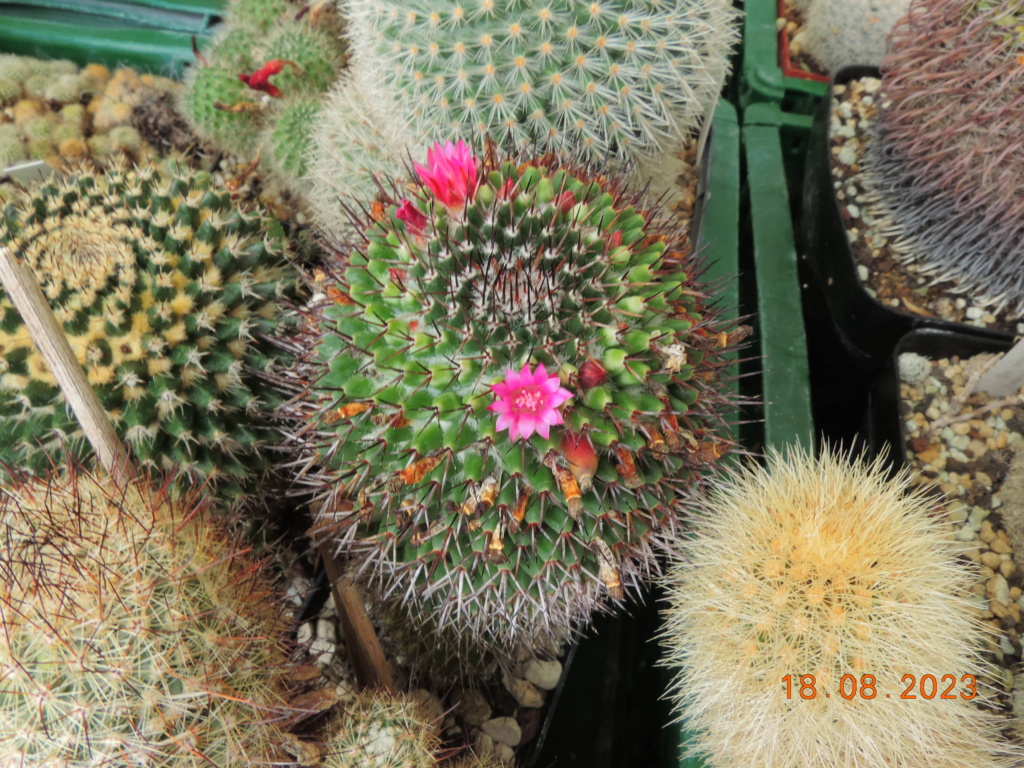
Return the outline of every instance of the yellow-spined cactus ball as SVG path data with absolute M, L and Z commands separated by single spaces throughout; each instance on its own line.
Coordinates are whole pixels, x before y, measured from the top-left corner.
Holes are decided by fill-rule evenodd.
M 933 502 L 909 490 L 906 474 L 890 480 L 881 461 L 867 465 L 826 449 L 818 459 L 795 447 L 785 454 L 769 453 L 766 469 L 747 467 L 716 487 L 691 535 L 680 541 L 679 557 L 664 580 L 668 593 L 663 642 L 667 652 L 665 663 L 679 671 L 670 693 L 695 738 L 692 746 L 712 768 L 994 768 L 1019 764 L 1020 751 L 997 740 L 1000 718 L 980 709 L 983 627 L 964 598 L 973 576 L 957 559 L 958 550 L 943 519 L 931 515 Z

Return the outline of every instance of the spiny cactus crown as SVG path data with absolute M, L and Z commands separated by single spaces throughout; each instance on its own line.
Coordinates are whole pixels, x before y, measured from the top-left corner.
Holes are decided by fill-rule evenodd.
M 610 155 L 625 159 L 655 152 L 697 126 L 724 84 L 732 48 L 738 39 L 737 14 L 730 0 L 673 0 L 663 3 L 616 0 L 597 2 L 558 0 L 548 3 L 485 1 L 466 4 L 458 1 L 416 0 L 401 3 L 377 0 L 351 0 L 352 45 L 358 61 L 384 62 L 385 80 L 376 87 L 392 90 L 411 111 L 414 134 L 432 140 L 475 132 L 518 147 L 539 141 L 561 149 L 579 148 L 591 161 L 606 161 Z
M 353 548 L 377 591 L 428 610 L 439 628 L 463 624 L 478 635 L 472 642 L 506 647 L 564 636 L 584 622 L 606 592 L 617 601 L 656 568 L 654 549 L 676 522 L 701 470 L 726 450 L 715 409 L 724 400 L 715 390 L 721 347 L 729 342 L 691 271 L 693 265 L 679 232 L 618 190 L 615 183 L 581 168 L 561 167 L 550 157 L 488 165 L 478 180 L 475 158 L 450 146 L 438 147 L 407 200 L 381 205 L 341 274 L 318 284 L 326 299 L 311 317 L 307 378 L 311 381 L 298 431 L 319 435 L 311 447 L 326 473 L 320 518 L 324 533 Z
M 693 745 L 709 766 L 799 766 L 806 768 L 869 766 L 1006 766 L 1019 764 L 1020 748 L 998 743 L 999 719 L 977 705 L 987 699 L 980 685 L 985 666 L 979 652 L 984 628 L 964 598 L 972 581 L 946 525 L 934 517 L 934 501 L 909 491 L 907 475 L 890 480 L 883 462 L 851 462 L 827 448 L 818 459 L 795 447 L 783 455 L 769 453 L 767 468 L 749 467 L 717 482 L 702 507 L 701 521 L 680 541 L 672 568 L 664 579 L 668 602 L 663 638 L 668 664 L 680 670 L 670 694 L 696 736 Z M 929 675 L 948 696 L 927 696 Z M 903 698 L 911 679 L 915 699 Z
M 1019 2 L 997 3 L 974 0 L 919 0 L 892 34 L 892 51 L 884 63 L 881 108 L 865 165 L 891 214 L 903 248 L 913 253 L 925 272 L 940 280 L 953 278 L 994 309 L 1005 309 L 1013 316 L 1024 317 L 1024 199 L 1018 191 L 1024 173 L 1024 148 L 1020 126 L 1024 113 L 1024 101 L 1021 97 L 1021 62 L 1024 58 L 1024 6 Z
M 285 763 L 283 722 L 299 714 L 288 703 L 287 625 L 260 564 L 232 545 L 225 535 L 183 500 L 172 501 L 166 492 L 153 492 L 139 482 L 121 490 L 106 477 L 68 474 L 55 479 L 19 482 L 0 489 L 0 627 L 0 764 L 7 766 L 159 766 L 163 768 L 232 768 Z
M 236 482 L 266 466 L 260 452 L 269 436 L 261 415 L 277 404 L 272 390 L 251 373 L 272 370 L 282 353 L 257 340 L 280 329 L 284 315 L 277 299 L 294 295 L 295 282 L 286 263 L 284 235 L 275 219 L 237 209 L 227 192 L 213 188 L 208 175 L 170 164 L 165 168 L 114 169 L 103 175 L 83 171 L 44 186 L 7 205 L 0 220 L 0 244 L 32 268 L 100 400 L 141 466 L 162 469 L 179 466 L 195 479 L 210 478 L 228 492 Z M 9 464 L 38 472 L 49 468 L 49 455 L 65 450 L 80 458 L 90 450 L 52 375 L 9 298 L 0 293 L 0 457 Z
M 816 0 L 807 12 L 805 31 L 803 37 L 804 49 L 828 71 L 834 72 L 848 65 L 880 65 L 888 50 L 887 37 L 894 26 L 906 13 L 911 0 Z

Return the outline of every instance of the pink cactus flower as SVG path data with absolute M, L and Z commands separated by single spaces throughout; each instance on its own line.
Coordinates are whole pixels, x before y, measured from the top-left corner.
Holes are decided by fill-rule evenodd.
M 519 373 L 507 368 L 504 382 L 490 385 L 497 399 L 487 409 L 499 413 L 496 425 L 497 432 L 508 428 L 510 438 L 514 441 L 520 437 L 526 439 L 535 432 L 547 440 L 552 425 L 561 425 L 564 419 L 557 408 L 572 397 L 572 393 L 561 387 L 558 375 L 553 373 L 549 375 L 541 363 L 533 373 L 529 369 L 529 364 L 525 363 Z
M 443 145 L 435 144 L 427 153 L 427 166 L 414 163 L 414 169 L 422 181 L 431 191 L 440 203 L 452 214 L 459 214 L 475 194 L 478 182 L 478 162 L 461 139 L 455 146 L 449 141 Z
M 395 216 L 406 224 L 408 231 L 414 235 L 420 235 L 423 231 L 427 223 L 427 218 L 409 199 L 403 199 L 400 206 L 396 211 Z

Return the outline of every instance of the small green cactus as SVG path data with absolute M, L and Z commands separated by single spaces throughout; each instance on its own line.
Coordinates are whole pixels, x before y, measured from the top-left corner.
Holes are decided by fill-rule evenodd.
M 165 768 L 247 768 L 254 765 L 292 765 L 286 748 L 290 740 L 283 727 L 303 714 L 289 704 L 288 624 L 262 564 L 255 560 L 188 499 L 172 500 L 167 490 L 153 492 L 140 482 L 119 489 L 106 477 L 73 472 L 47 480 L 26 480 L 0 488 L 0 521 L 4 544 L 0 552 L 0 765 L 25 767 L 150 766 Z
M 17 126 L 10 124 L 0 124 L 0 169 L 13 165 L 27 159 L 27 147 Z
M 738 36 L 738 15 L 731 0 L 672 0 L 656 3 L 633 0 L 558 0 L 544 4 L 484 2 L 468 6 L 457 0 L 351 0 L 351 41 L 357 65 L 381 63 L 384 76 L 367 99 L 383 88 L 393 94 L 410 116 L 415 135 L 426 141 L 488 133 L 500 143 L 522 147 L 533 143 L 582 152 L 587 160 L 605 163 L 609 158 L 630 159 L 657 152 L 697 127 L 721 90 Z
M 180 96 L 179 111 L 185 117 L 196 136 L 201 140 L 215 146 L 230 146 L 237 152 L 247 153 L 255 149 L 261 121 L 260 114 L 265 108 L 258 97 L 239 80 L 239 73 L 232 68 L 211 64 L 204 66 L 196 66 L 186 76 L 185 87 Z M 251 109 L 239 108 L 246 104 L 253 104 Z
M 321 768 L 434 768 L 438 763 L 440 740 L 437 735 L 437 725 L 424 717 L 419 706 L 411 697 L 367 690 L 344 704 L 342 716 L 332 723 L 323 745 Z
M 804 32 L 801 37 L 804 49 L 808 53 L 829 72 L 835 72 L 844 66 L 857 65 L 879 66 L 887 53 L 887 38 L 894 25 L 906 14 L 911 0 L 816 0 L 807 12 Z
M 266 466 L 261 453 L 270 434 L 260 418 L 275 402 L 274 393 L 252 373 L 272 370 L 282 354 L 260 341 L 261 334 L 273 334 L 285 319 L 277 299 L 292 295 L 295 282 L 290 276 L 280 224 L 261 213 L 238 210 L 227 192 L 213 188 L 208 175 L 170 165 L 166 168 L 112 169 L 102 175 L 81 171 L 10 202 L 0 220 L 0 243 L 34 270 L 96 392 L 141 466 L 164 470 L 179 465 L 195 480 L 209 479 L 234 494 L 240 482 Z M 6 463 L 39 472 L 50 466 L 44 449 L 54 453 L 63 449 L 80 458 L 89 452 L 84 437 L 9 299 L 0 293 L 0 421 L 9 438 L 0 448 L 0 457 Z
M 322 106 L 322 97 L 319 93 L 303 97 L 293 97 L 288 99 L 281 105 L 277 118 L 272 125 L 268 126 L 267 134 L 260 143 L 265 149 L 267 158 L 276 175 L 281 178 L 304 180 L 307 175 L 307 159 L 310 149 L 313 126 Z
M 264 34 L 272 30 L 276 25 L 282 21 L 282 16 L 289 14 L 293 15 L 299 12 L 300 6 L 291 3 L 286 0 L 233 0 L 226 8 L 230 26 L 244 28 L 253 32 Z
M 258 57 L 260 61 L 285 60 L 297 65 L 285 67 L 274 79 L 274 84 L 286 95 L 302 95 L 321 94 L 329 89 L 338 77 L 344 60 L 344 52 L 339 40 L 326 31 L 305 22 L 301 21 L 282 25 L 269 39 L 265 46 L 259 46 L 263 54 Z
M 295 421 L 292 438 L 319 469 L 319 534 L 351 554 L 375 595 L 404 604 L 411 621 L 437 626 L 439 638 L 457 626 L 464 642 L 499 653 L 556 642 L 588 622 L 592 611 L 635 593 L 658 566 L 654 554 L 680 521 L 693 490 L 729 447 L 719 413 L 728 400 L 716 382 L 730 338 L 696 278 L 683 235 L 604 176 L 545 156 L 479 168 L 466 147 L 433 148 L 405 200 L 380 205 L 344 255 L 345 270 L 313 287 L 322 298 L 294 347 L 305 352 L 297 373 L 308 388 L 286 415 Z

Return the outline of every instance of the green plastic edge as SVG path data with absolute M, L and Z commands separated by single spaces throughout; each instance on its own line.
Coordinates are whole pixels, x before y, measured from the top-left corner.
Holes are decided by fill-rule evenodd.
M 775 104 L 750 105 L 744 112 L 742 133 L 748 181 L 758 308 L 757 327 L 761 347 L 765 445 L 779 447 L 788 444 L 798 444 L 813 450 L 815 432 L 812 415 L 807 345 L 801 307 L 801 295 L 795 239 L 785 175 L 780 129 L 786 126 L 799 126 L 810 118 L 785 114 Z
M 746 0 L 744 21 L 742 63 L 740 73 L 740 106 L 761 102 L 793 102 L 795 107 L 801 111 L 810 112 L 814 101 L 827 93 L 829 84 L 784 76 L 778 62 L 778 50 L 777 5 L 776 0 Z
M 76 23 L 82 16 L 87 24 L 91 18 L 110 26 L 124 21 L 128 26 L 201 34 L 221 15 L 223 3 L 215 0 L 14 0 L 0 0 L 0 13 L 4 13 L 7 8 L 13 16 L 23 16 L 28 14 L 16 12 L 14 8 L 34 9 L 35 15 L 51 20 L 66 20 Z
M 46 59 L 67 58 L 83 66 L 90 63 L 100 63 L 110 67 L 128 65 L 142 70 L 170 76 L 180 76 L 184 64 L 192 60 L 191 35 L 186 33 L 136 28 L 132 29 L 91 26 L 87 24 L 40 20 L 6 16 L 0 13 L 0 52 L 33 56 Z
M 709 266 L 705 273 L 705 280 L 730 279 L 725 291 L 720 294 L 723 308 L 727 317 L 735 319 L 739 311 L 739 254 L 741 161 L 740 152 L 741 129 L 736 109 L 732 104 L 721 100 L 717 105 L 712 123 L 713 135 L 710 172 L 708 177 L 705 209 L 696 247 L 709 258 Z M 692 738 L 684 720 L 668 723 L 663 734 L 663 752 L 668 756 L 665 765 L 677 765 L 681 768 L 705 768 L 706 761 L 688 754 L 683 744 Z M 664 670 L 667 685 L 672 676 L 670 670 Z M 738 430 L 733 427 L 734 439 Z

